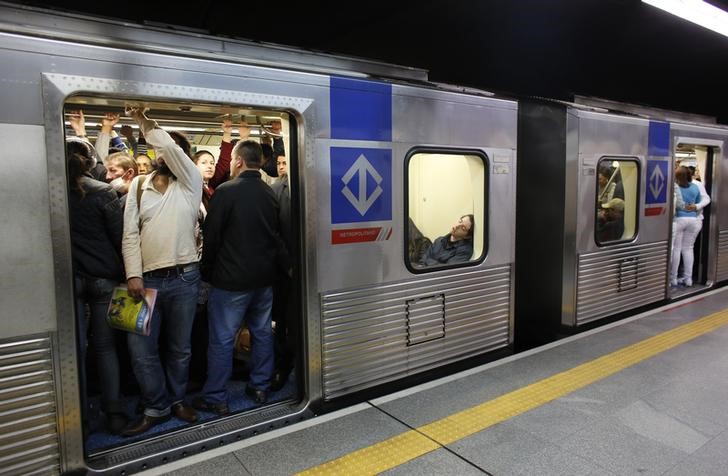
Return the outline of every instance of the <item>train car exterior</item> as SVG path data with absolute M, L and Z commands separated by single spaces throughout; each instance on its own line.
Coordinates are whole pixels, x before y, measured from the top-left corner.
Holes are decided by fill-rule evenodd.
M 310 416 L 321 403 L 477 355 L 508 347 L 513 340 L 517 103 L 480 94 L 467 94 L 427 84 L 424 71 L 189 34 L 176 33 L 4 5 L 0 10 L 0 60 L 4 64 L 0 137 L 11 158 L 3 169 L 4 185 L 0 190 L 5 227 L 0 232 L 2 243 L 4 316 L 0 346 L 0 388 L 5 398 L 0 404 L 0 459 L 10 473 L 47 474 L 71 471 L 131 472 Z M 95 100 L 114 105 L 164 104 L 171 108 L 257 108 L 278 112 L 287 118 L 296 241 L 294 273 L 300 303 L 299 396 L 292 401 L 181 430 L 93 454 L 84 447 L 77 327 L 75 323 L 65 157 L 64 108 Z M 469 224 L 473 250 L 459 263 L 440 262 L 432 265 L 410 253 L 414 240 L 447 235 L 452 230 Z
M 710 287 L 721 278 L 718 264 L 720 260 L 719 231 L 724 227 L 720 210 L 726 207 L 721 201 L 722 152 L 727 135 L 724 127 L 687 121 L 707 119 L 643 108 L 604 103 L 598 105 L 567 104 L 545 101 L 523 101 L 521 105 L 519 148 L 521 157 L 517 255 L 519 264 L 517 313 L 525 331 L 533 335 L 546 326 L 538 322 L 538 312 L 550 316 L 552 329 L 575 328 L 642 307 Z M 672 260 L 673 198 L 674 169 L 680 163 L 698 165 L 712 202 L 703 214 L 704 226 L 697 252 L 694 284 L 689 289 L 670 286 L 668 275 Z M 536 201 L 536 196 L 551 197 L 546 203 Z M 547 292 L 538 289 L 540 285 L 548 286 Z M 534 165 L 543 174 L 533 174 Z M 531 240 L 539 236 L 537 247 Z

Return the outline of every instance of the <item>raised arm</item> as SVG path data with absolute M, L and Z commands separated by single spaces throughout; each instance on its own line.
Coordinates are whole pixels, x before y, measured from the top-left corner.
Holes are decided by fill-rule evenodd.
M 175 142 L 169 134 L 158 126 L 157 122 L 146 117 L 144 109 L 139 108 L 131 108 L 126 110 L 126 114 L 137 122 L 145 137 L 147 142 L 153 146 L 157 152 L 159 158 L 165 162 L 177 179 L 178 184 L 201 197 L 203 184 L 201 174 L 194 163 Z
M 84 114 L 82 110 L 72 111 L 69 114 L 69 120 L 70 124 L 73 129 L 76 136 L 82 138 L 86 138 L 87 136 L 85 125 L 85 119 Z

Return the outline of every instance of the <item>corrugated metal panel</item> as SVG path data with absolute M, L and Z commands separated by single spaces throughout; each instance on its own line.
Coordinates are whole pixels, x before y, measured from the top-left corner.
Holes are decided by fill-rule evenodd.
M 59 444 L 57 433 L 55 395 L 50 342 L 50 338 L 26 338 L 22 340 L 0 341 L 0 475 L 35 474 L 60 474 Z
M 718 245 L 717 271 L 716 280 L 719 282 L 728 280 L 728 230 L 722 230 L 719 232 Z
M 407 301 L 406 313 L 407 319 L 408 341 L 408 345 L 413 345 L 441 338 L 445 336 L 445 299 L 444 294 L 437 294 L 437 295 L 420 298 Z
M 397 379 L 452 362 L 507 346 L 509 342 L 511 307 L 511 265 L 486 270 L 468 271 L 436 277 L 423 275 L 413 280 L 329 293 L 322 295 L 323 382 L 325 399 L 330 399 Z M 407 313 L 408 302 L 442 295 L 444 310 L 444 336 L 408 346 L 410 331 Z
M 668 247 L 666 242 L 654 243 L 613 248 L 598 252 L 580 255 L 578 262 L 577 303 L 576 313 L 578 325 L 664 299 L 666 291 Z

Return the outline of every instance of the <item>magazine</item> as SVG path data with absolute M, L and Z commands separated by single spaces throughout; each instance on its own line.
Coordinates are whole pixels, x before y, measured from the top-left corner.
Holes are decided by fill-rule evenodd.
M 145 299 L 137 300 L 129 295 L 127 287 L 122 285 L 114 288 L 108 310 L 106 320 L 110 327 L 147 336 L 150 334 L 151 330 L 150 326 L 157 294 L 157 289 L 145 288 Z

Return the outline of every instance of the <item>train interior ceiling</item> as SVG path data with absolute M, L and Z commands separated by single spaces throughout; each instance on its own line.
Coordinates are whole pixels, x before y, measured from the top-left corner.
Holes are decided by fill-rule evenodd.
M 192 153 L 202 150 L 208 151 L 218 160 L 222 138 L 222 124 L 224 119 L 231 119 L 233 126 L 232 140 L 240 138 L 238 127 L 243 119 L 250 127 L 250 139 L 259 141 L 264 136 L 280 137 L 270 130 L 272 122 L 280 121 L 282 138 L 287 152 L 290 146 L 290 118 L 288 112 L 244 106 L 182 102 L 135 101 L 126 99 L 85 96 L 72 96 L 67 99 L 64 108 L 66 137 L 73 137 L 75 132 L 71 125 L 70 116 L 82 111 L 89 141 L 94 144 L 101 129 L 101 123 L 106 114 L 119 114 L 119 119 L 113 130 L 122 138 L 121 127 L 127 125 L 132 127 L 134 138 L 139 138 L 138 125 L 124 115 L 125 107 L 148 107 L 147 116 L 157 121 L 162 130 L 183 132 L 192 145 Z M 295 370 L 290 373 L 285 383 L 269 393 L 267 404 L 259 405 L 244 392 L 250 357 L 249 334 L 242 329 L 236 340 L 235 359 L 233 374 L 229 383 L 231 415 L 220 417 L 213 413 L 199 412 L 199 420 L 193 425 L 174 418 L 138 436 L 126 437 L 113 434 L 108 430 L 108 416 L 101 411 L 100 386 L 92 345 L 93 339 L 87 338 L 89 349 L 85 365 L 86 382 L 82 384 L 82 399 L 86 402 L 82 415 L 85 452 L 92 466 L 95 459 L 108 460 L 118 451 L 132 451 L 134 447 L 165 435 L 176 434 L 215 422 L 222 426 L 232 424 L 229 420 L 256 421 L 264 411 L 282 407 L 291 408 L 299 402 L 300 389 Z M 188 400 L 200 395 L 206 376 L 206 363 L 207 321 L 199 318 L 199 310 L 193 330 Z M 139 389 L 132 371 L 124 332 L 116 331 L 116 346 L 120 359 L 124 412 L 130 421 L 140 414 Z M 246 427 L 241 421 L 236 421 L 235 427 Z M 150 146 L 148 153 L 153 159 L 154 151 Z M 165 355 L 162 348 L 159 355 Z
M 250 138 L 254 140 L 271 133 L 271 123 L 281 121 L 285 145 L 288 146 L 289 130 L 289 120 L 287 112 L 258 109 L 253 107 L 218 104 L 181 102 L 139 101 L 90 96 L 72 96 L 66 101 L 65 110 L 66 115 L 79 110 L 84 113 L 89 139 L 93 142 L 101 128 L 101 122 L 106 113 L 120 114 L 119 122 L 114 129 L 118 134 L 122 125 L 130 125 L 134 131 L 134 135 L 138 137 L 138 127 L 134 121 L 124 115 L 125 109 L 131 107 L 143 107 L 147 109 L 149 117 L 157 121 L 162 129 L 183 132 L 193 145 L 193 151 L 208 150 L 217 158 L 222 137 L 221 125 L 224 118 L 230 118 L 233 123 L 233 139 L 238 137 L 238 127 L 243 120 L 250 126 Z M 74 135 L 67 117 L 65 123 L 67 136 Z

